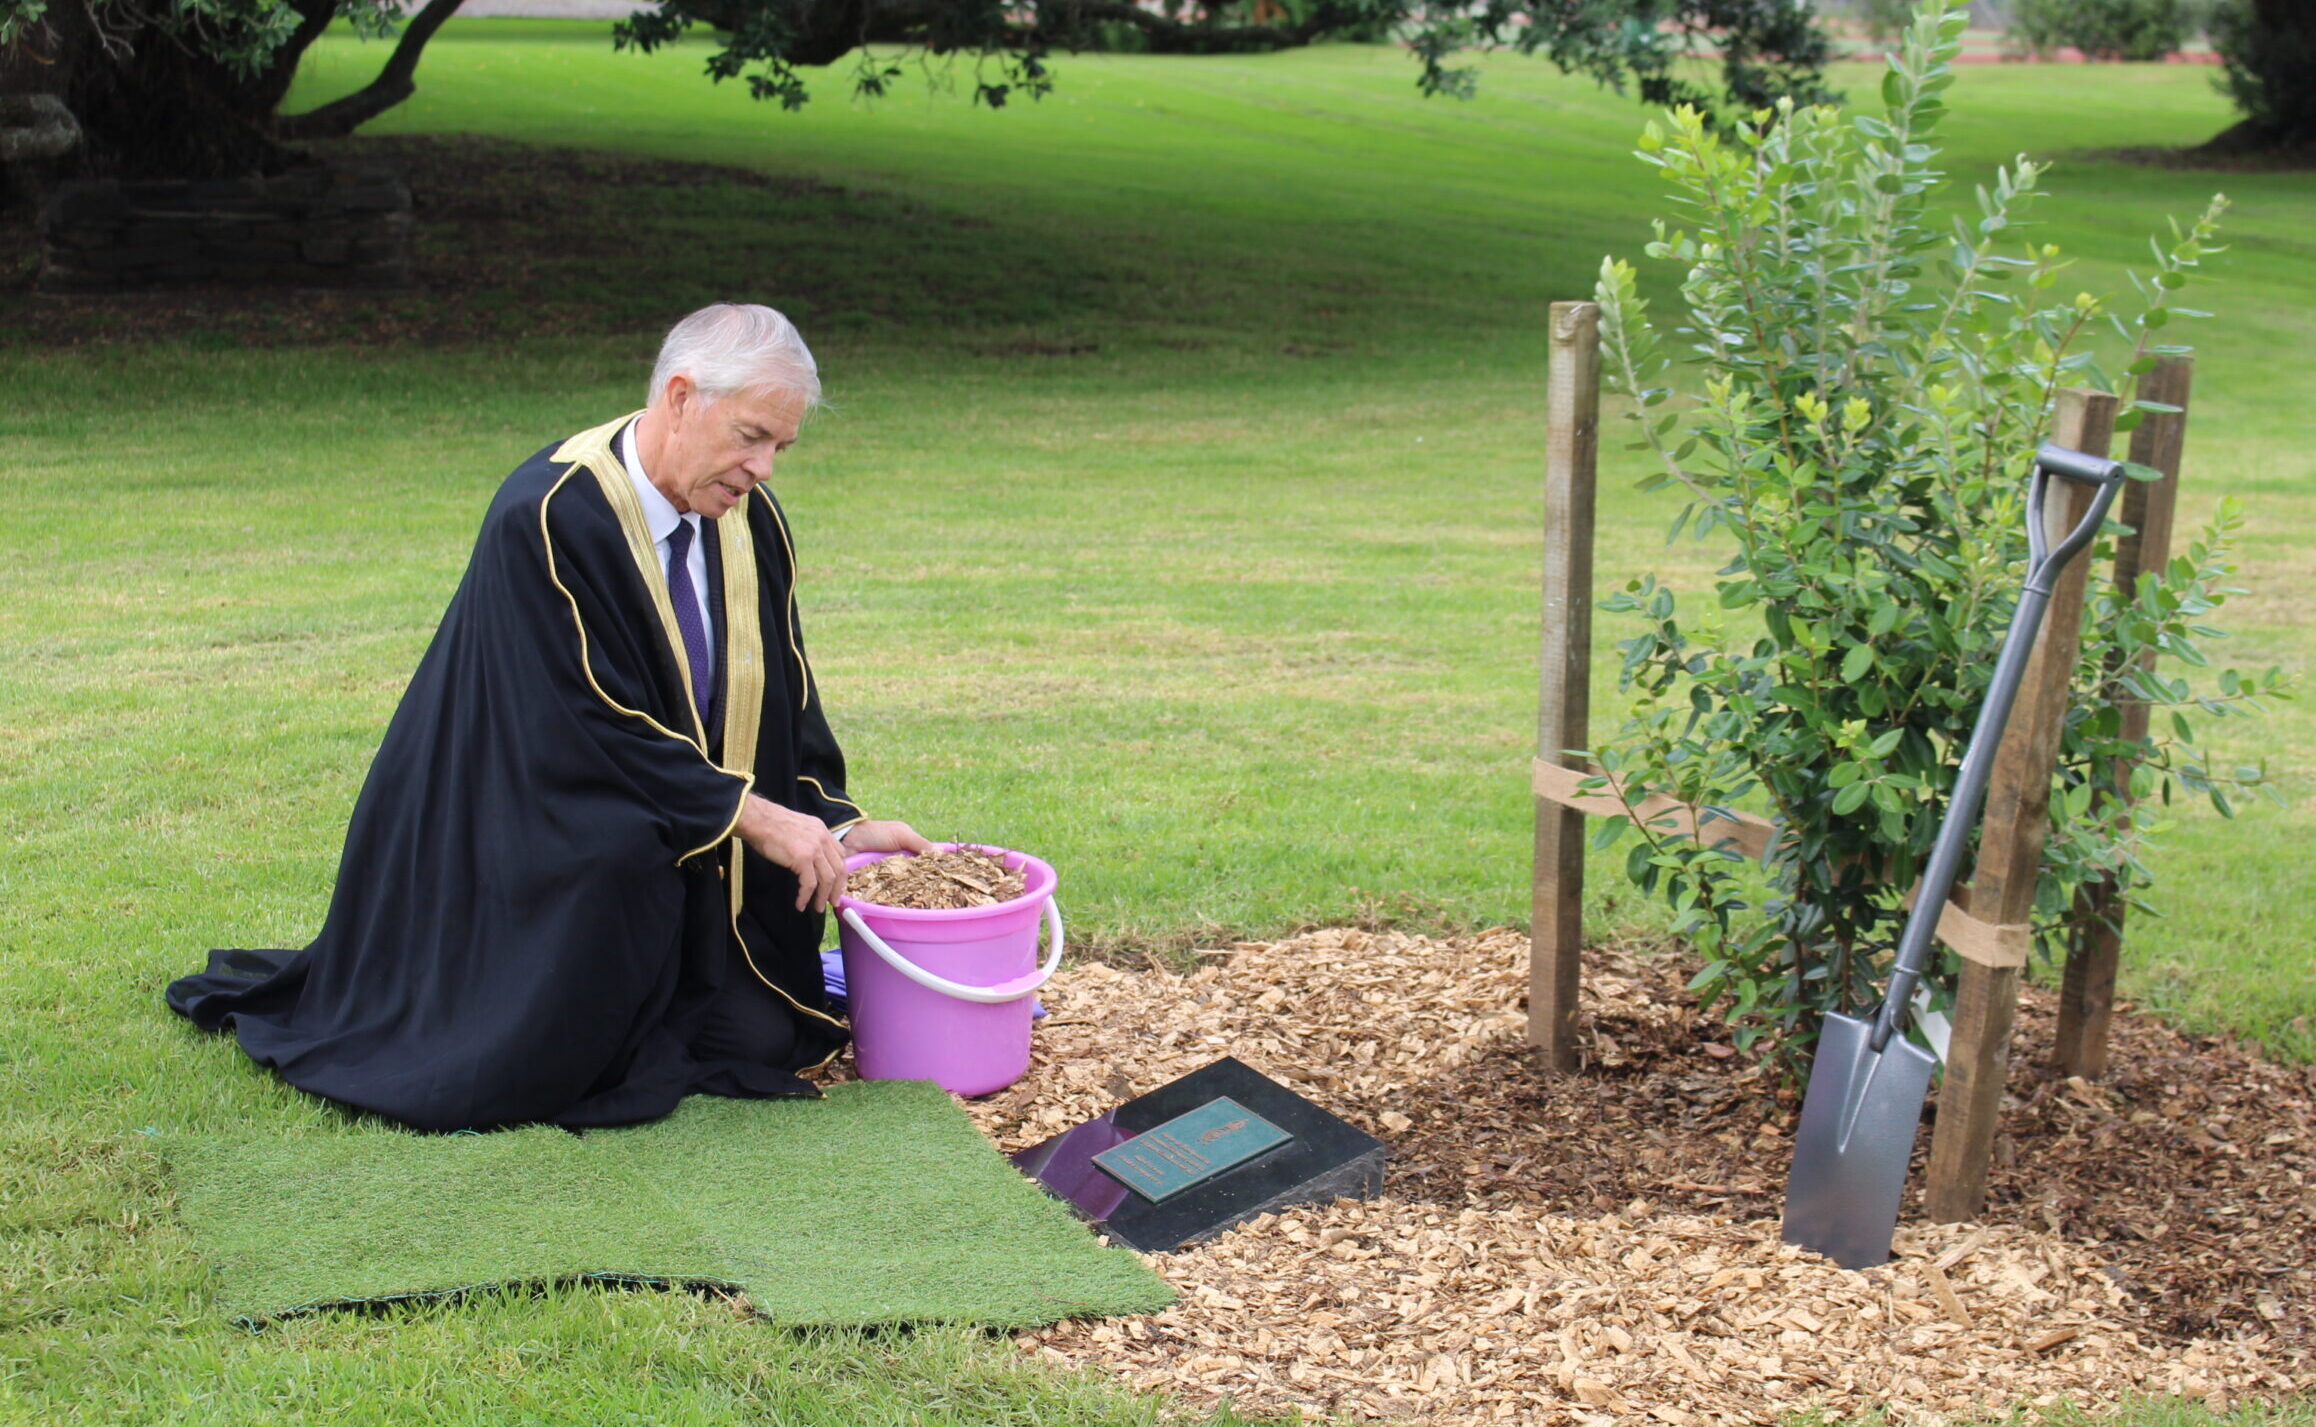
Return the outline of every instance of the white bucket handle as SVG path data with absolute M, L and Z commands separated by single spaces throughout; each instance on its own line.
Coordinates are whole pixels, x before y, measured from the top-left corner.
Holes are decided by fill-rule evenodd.
M 993 986 L 975 986 L 951 981 L 912 963 L 889 946 L 850 905 L 841 909 L 840 916 L 888 966 L 922 987 L 952 998 L 980 1004 L 1000 1004 L 1015 1001 L 1034 993 L 1050 979 L 1058 967 L 1063 948 L 1063 926 L 1056 902 L 1049 894 L 1044 911 L 1051 935 L 1052 948 L 1043 966 L 1030 974 Z

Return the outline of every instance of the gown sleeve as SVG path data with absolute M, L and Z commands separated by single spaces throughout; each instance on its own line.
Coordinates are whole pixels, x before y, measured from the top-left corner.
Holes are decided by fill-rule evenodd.
M 508 532 L 488 545 L 503 566 L 507 599 L 480 602 L 513 613 L 532 607 L 494 643 L 503 656 L 537 660 L 539 678 L 522 682 L 545 697 L 522 701 L 532 729 L 507 731 L 531 748 L 545 802 L 558 820 L 586 820 L 600 813 L 645 820 L 660 851 L 675 862 L 715 848 L 732 834 L 752 779 L 712 762 L 691 735 L 690 724 L 653 692 L 668 682 L 657 664 L 672 661 L 641 579 L 609 513 L 566 484 L 539 504 L 536 532 Z M 572 480 L 593 480 L 582 470 Z

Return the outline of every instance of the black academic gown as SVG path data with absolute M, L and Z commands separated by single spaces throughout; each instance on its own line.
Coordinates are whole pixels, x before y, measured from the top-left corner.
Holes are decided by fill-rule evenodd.
M 665 575 L 646 571 L 605 485 L 611 424 L 538 453 L 506 479 L 487 513 L 470 565 L 392 721 L 355 807 L 328 916 L 319 937 L 303 951 L 217 951 L 207 972 L 171 984 L 167 1003 L 206 1029 L 232 1030 L 250 1055 L 307 1091 L 428 1130 L 484 1128 L 539 1121 L 580 1128 L 652 1120 L 693 1091 L 745 1097 L 817 1094 L 793 1072 L 826 1061 L 845 1044 L 820 983 L 821 916 L 795 911 L 796 878 L 730 837 L 751 778 L 756 793 L 840 827 L 861 815 L 844 794 L 843 757 L 822 715 L 795 619 L 793 550 L 780 509 L 764 486 L 719 522 L 701 521 L 719 606 L 729 564 L 756 570 L 754 607 L 717 609 L 719 707 L 702 728 L 659 607 Z M 733 699 L 751 695 L 762 669 L 750 757 L 725 748 Z M 744 520 L 752 557 L 732 560 L 718 526 Z

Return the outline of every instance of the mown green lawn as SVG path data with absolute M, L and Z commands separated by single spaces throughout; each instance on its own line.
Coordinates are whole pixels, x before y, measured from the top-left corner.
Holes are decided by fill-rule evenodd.
M 1630 148 L 1639 110 L 1535 64 L 1490 62 L 1476 103 L 1420 101 L 1403 54 L 1347 47 L 1252 59 L 1069 58 L 1052 99 L 991 114 L 912 90 L 864 109 L 827 82 L 804 114 L 787 116 L 699 80 L 700 45 L 648 59 L 610 54 L 599 26 L 461 20 L 444 30 L 390 132 L 463 132 L 752 167 L 829 186 L 739 225 L 722 195 L 632 214 L 632 264 L 582 278 L 607 314 L 594 334 L 478 347 L 246 347 L 218 336 L 40 351 L 0 335 L 0 533 L 0 837 L 0 1091 L 0 1407 L 27 1420 L 455 1420 L 1143 1422 L 1155 1406 L 1023 1368 L 960 1335 L 796 1341 L 679 1297 L 581 1294 L 244 1336 L 217 1321 L 143 1131 L 309 1112 L 221 1045 L 170 1022 L 157 993 L 213 944 L 299 945 L 321 915 L 351 797 L 499 476 L 536 446 L 637 404 L 659 328 L 688 305 L 724 294 L 786 306 L 816 343 L 833 401 L 777 478 L 801 537 L 808 638 L 863 801 L 934 833 L 1029 847 L 1059 864 L 1075 928 L 1103 942 L 1160 946 L 1377 914 L 1435 927 L 1525 918 L 1545 304 L 1585 294 L 1603 252 L 1636 256 L 1660 202 Z M 2103 161 L 2085 150 L 2189 142 L 2226 121 L 2203 70 L 1982 66 L 1957 91 L 1948 166 L 1969 180 L 2021 149 L 2061 158 L 2041 235 L 2081 255 L 2081 285 L 2114 292 L 2147 233 L 2223 187 L 2237 202 L 2204 323 L 2183 525 L 2234 493 L 2250 508 L 2232 662 L 2306 666 L 2316 507 L 2305 400 L 2316 359 L 2316 188 L 2304 174 L 2195 174 Z M 2166 919 L 2134 925 L 2125 990 L 2193 1024 L 2316 1054 L 2305 864 L 2316 714 L 2301 702 L 2231 732 L 2232 748 L 2270 761 L 2286 803 L 2229 822 L 2186 808 L 2161 862 Z M 1598 565 L 1604 585 L 1649 568 L 1696 579 L 1707 556 L 1661 541 L 1669 511 L 1629 492 L 1615 451 Z M 383 52 L 340 40 L 317 54 L 299 99 L 348 88 Z M 1601 868 L 1592 899 L 1602 926 L 1648 918 Z

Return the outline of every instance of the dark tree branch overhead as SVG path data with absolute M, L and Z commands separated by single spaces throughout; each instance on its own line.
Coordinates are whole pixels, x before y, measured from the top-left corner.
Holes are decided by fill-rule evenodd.
M 460 6 L 464 0 L 430 0 L 405 27 L 389 60 L 375 79 L 362 89 L 306 113 L 278 118 L 274 132 L 286 140 L 344 137 L 364 123 L 409 98 L 415 91 L 415 73 L 423 50 L 436 31 Z
M 811 97 L 804 73 L 852 57 L 851 88 L 873 98 L 899 80 L 910 55 L 968 60 L 974 101 L 994 106 L 1051 90 L 1050 52 L 1121 47 L 1171 54 L 1227 54 L 1289 49 L 1329 38 L 1397 39 L 1418 60 L 1417 85 L 1426 95 L 1471 95 L 1477 72 L 1454 61 L 1465 50 L 1500 48 L 1538 56 L 1658 107 L 1685 103 L 1738 115 L 1787 95 L 1806 102 L 1833 98 L 1822 82 L 1832 52 L 1807 0 L 1474 0 L 1435 9 L 1418 0 L 661 0 L 613 28 L 617 46 L 651 51 L 700 25 L 718 32 L 705 71 L 712 80 L 741 79 L 755 97 L 799 108 Z M 72 162 L 95 174 L 229 174 L 276 167 L 288 159 L 283 143 L 345 134 L 411 96 L 421 55 L 459 0 L 433 0 L 405 19 L 390 0 L 0 0 L 0 92 L 56 95 L 78 120 L 87 140 Z M 2316 5 L 2306 0 L 2218 0 L 2210 23 L 2228 89 L 2246 118 L 2209 145 L 2214 151 L 2316 145 Z M 368 33 L 402 29 L 378 76 L 360 91 L 300 115 L 277 113 L 305 51 L 334 22 L 351 19 Z
M 273 63 L 269 64 L 249 82 L 248 99 L 252 106 L 262 104 L 274 111 L 286 97 L 295 76 L 297 62 L 311 45 L 340 17 L 340 0 L 288 0 L 289 6 L 298 15 L 298 22 Z
M 1228 54 L 1290 49 L 1332 37 L 1402 40 L 1418 60 L 1417 86 L 1426 94 L 1469 95 L 1476 77 L 1448 63 L 1459 51 L 1499 47 L 1542 56 L 1652 103 L 1753 108 L 1781 95 L 1818 100 L 1828 48 L 1805 0 L 1480 0 L 1436 10 L 1416 0 L 663 0 L 613 27 L 616 46 L 651 51 L 702 25 L 717 32 L 705 69 L 711 80 L 742 79 L 753 96 L 798 108 L 810 99 L 805 73 L 854 56 L 850 85 L 864 96 L 886 93 L 911 55 L 966 60 L 975 101 L 993 106 L 1051 90 L 1050 52 L 1121 47 L 1171 54 Z M 0 0 L 0 88 L 57 94 L 80 119 L 89 140 L 81 162 L 91 172 L 225 174 L 277 167 L 289 157 L 283 143 L 344 135 L 413 95 L 422 53 L 460 0 L 432 0 L 405 18 L 392 0 Z M 277 112 L 304 53 L 333 23 L 347 19 L 368 34 L 401 31 L 377 77 L 355 93 L 296 116 Z M 1703 38 L 1718 57 L 1720 84 L 1699 83 L 1689 56 Z

